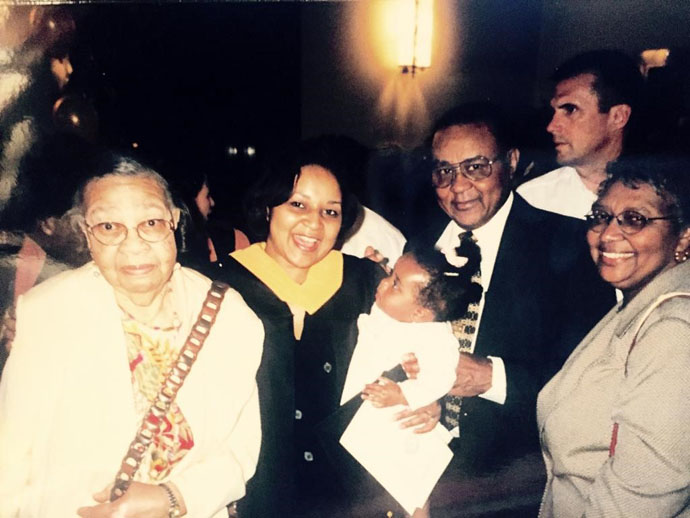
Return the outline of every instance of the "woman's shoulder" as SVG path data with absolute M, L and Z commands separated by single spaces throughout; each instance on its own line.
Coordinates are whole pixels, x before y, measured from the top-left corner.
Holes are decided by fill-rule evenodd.
M 383 275 L 383 270 L 375 263 L 369 260 L 343 254 L 343 277 L 341 286 L 336 293 L 320 312 L 339 315 L 348 318 L 361 313 L 368 313 L 373 304 L 376 288 L 380 279 Z
M 368 259 L 360 258 L 343 253 L 343 283 L 358 280 L 369 284 L 374 283 L 377 285 L 379 281 L 385 274 L 380 265 Z
M 102 275 L 99 270 L 92 261 L 78 268 L 66 270 L 59 273 L 34 286 L 23 296 L 24 300 L 31 301 L 44 299 L 50 297 L 62 297 L 66 293 L 73 297 L 83 294 L 86 288 L 93 284 L 98 285 L 104 282 Z

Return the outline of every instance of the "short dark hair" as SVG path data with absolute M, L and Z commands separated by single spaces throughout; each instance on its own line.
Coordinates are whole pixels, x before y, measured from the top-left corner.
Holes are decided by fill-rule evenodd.
M 445 112 L 435 123 L 427 141 L 427 146 L 430 150 L 434 135 L 438 132 L 454 126 L 475 125 L 485 125 L 494 138 L 499 152 L 504 153 L 515 147 L 515 142 L 507 116 L 500 107 L 490 102 L 471 102 L 456 106 Z
M 600 186 L 598 195 L 601 199 L 615 183 L 621 183 L 627 187 L 636 189 L 645 184 L 651 186 L 664 202 L 668 215 L 676 216 L 678 220 L 672 220 L 674 230 L 679 233 L 683 229 L 690 226 L 690 159 L 689 155 L 677 156 L 668 156 L 637 155 L 626 157 L 622 157 L 608 165 L 607 169 L 608 177 Z
M 436 321 L 447 321 L 456 320 L 464 316 L 470 304 L 481 300 L 482 286 L 472 280 L 473 275 L 478 271 L 480 262 L 480 255 L 478 247 L 463 243 L 458 251 L 458 255 L 467 257 L 468 261 L 464 266 L 457 268 L 448 263 L 443 253 L 435 249 L 414 247 L 409 250 L 404 254 L 411 256 L 428 273 L 430 280 L 418 293 L 418 303 L 433 312 Z
M 314 138 L 301 143 L 296 151 L 290 151 L 282 153 L 269 160 L 265 166 L 262 174 L 248 193 L 245 203 L 246 216 L 250 231 L 258 240 L 266 240 L 269 232 L 269 215 L 271 209 L 286 202 L 292 194 L 295 184 L 301 173 L 302 166 L 314 165 L 322 167 L 333 175 L 339 186 L 342 198 L 342 222 L 338 237 L 339 242 L 353 225 L 357 215 L 358 203 L 349 186 L 348 176 L 338 159 L 340 155 L 334 150 L 330 141 L 319 138 Z
M 591 89 L 597 94 L 599 110 L 602 114 L 608 112 L 612 106 L 623 104 L 629 105 L 633 109 L 638 105 L 643 87 L 643 79 L 637 64 L 633 59 L 620 50 L 602 49 L 581 53 L 567 60 L 555 69 L 552 78 L 556 83 L 585 74 L 591 74 L 594 78 Z

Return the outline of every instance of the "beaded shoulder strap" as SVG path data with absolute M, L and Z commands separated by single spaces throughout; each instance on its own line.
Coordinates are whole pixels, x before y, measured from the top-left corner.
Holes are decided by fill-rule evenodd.
M 153 439 L 160 431 L 161 419 L 167 413 L 198 355 L 214 323 L 226 292 L 229 286 L 219 281 L 213 281 L 205 299 L 198 317 L 157 395 L 143 419 L 139 429 L 130 445 L 117 474 L 110 495 L 111 502 L 121 497 L 128 489 L 141 463 L 144 454 Z

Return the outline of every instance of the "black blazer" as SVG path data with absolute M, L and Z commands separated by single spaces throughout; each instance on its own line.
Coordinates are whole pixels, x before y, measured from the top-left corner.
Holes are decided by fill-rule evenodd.
M 615 292 L 600 279 L 589 254 L 585 239 L 585 227 L 582 221 L 533 208 L 520 195 L 514 194 L 514 200 L 502 236 L 490 284 L 485 294 L 485 302 L 474 352 L 478 355 L 502 357 L 506 367 L 507 397 L 503 406 L 479 397 L 464 398 L 460 420 L 460 440 L 453 441 L 455 456 L 453 464 L 471 474 L 493 470 L 530 451 L 538 451 L 539 447 L 536 419 L 536 398 L 539 390 L 561 366 L 569 354 L 584 336 L 615 303 Z M 448 216 L 439 209 L 437 216 L 425 235 L 411 241 L 417 244 L 433 246 L 449 222 Z

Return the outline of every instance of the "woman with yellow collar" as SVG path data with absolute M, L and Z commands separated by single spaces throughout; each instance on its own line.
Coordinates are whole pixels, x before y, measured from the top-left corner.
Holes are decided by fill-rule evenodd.
M 369 312 L 374 300 L 375 289 L 382 271 L 375 263 L 339 253 L 334 246 L 354 222 L 356 201 L 343 187 L 333 155 L 316 142 L 302 144 L 297 160 L 281 162 L 270 170 L 252 193 L 248 217 L 265 240 L 233 253 L 221 274 L 242 296 L 263 322 L 265 330 L 264 354 L 257 377 L 262 419 L 262 444 L 257 473 L 249 483 L 247 496 L 239 505 L 239 517 L 290 516 L 332 516 L 331 511 L 347 505 L 337 488 L 335 467 L 329 465 L 325 452 L 320 446 L 314 430 L 317 424 L 337 410 L 352 352 L 357 340 L 357 317 Z

